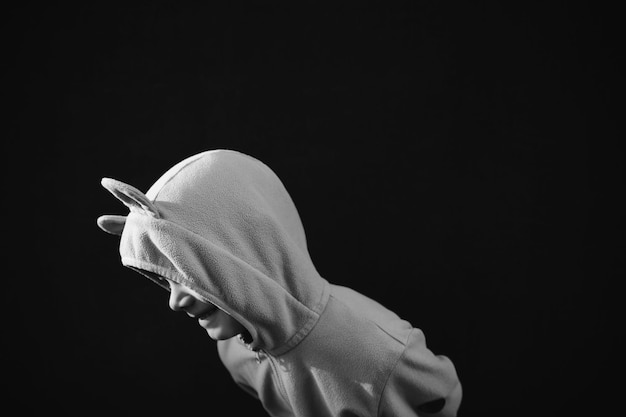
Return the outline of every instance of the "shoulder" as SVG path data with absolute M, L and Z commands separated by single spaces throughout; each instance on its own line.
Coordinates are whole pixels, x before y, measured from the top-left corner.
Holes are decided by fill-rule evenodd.
M 409 323 L 401 319 L 395 314 L 374 301 L 354 291 L 343 287 L 339 288 L 333 286 L 328 302 L 316 325 L 292 353 L 309 362 L 316 361 L 327 363 L 335 363 L 338 371 L 363 367 L 367 373 L 374 373 L 381 377 L 391 370 L 406 347 L 412 327 Z
M 372 326 L 385 333 L 403 346 L 408 343 L 408 339 L 413 327 L 408 321 L 401 318 L 394 312 L 380 303 L 350 288 L 341 286 L 331 285 L 331 297 L 336 303 L 340 305 L 341 314 L 349 316 L 353 316 L 366 327 Z

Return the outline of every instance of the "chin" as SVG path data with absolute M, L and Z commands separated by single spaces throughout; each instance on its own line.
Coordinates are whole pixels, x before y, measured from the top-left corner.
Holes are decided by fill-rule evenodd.
M 208 320 L 199 322 L 202 327 L 206 330 L 210 338 L 214 340 L 226 340 L 238 335 L 246 329 L 230 316 L 221 310 L 216 312 L 214 316 L 210 316 Z
M 206 331 L 209 337 L 214 340 L 218 341 L 219 340 L 226 340 L 231 338 L 237 335 L 237 334 L 227 330 L 219 328 L 214 328 L 212 329 L 206 329 Z

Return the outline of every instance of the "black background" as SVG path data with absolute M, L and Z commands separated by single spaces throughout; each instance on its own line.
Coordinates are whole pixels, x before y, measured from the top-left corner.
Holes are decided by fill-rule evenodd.
M 616 11 L 574 2 L 505 5 L 500 2 L 292 2 L 191 6 L 162 2 L 136 2 L 121 7 L 98 1 L 80 6 L 15 7 L 3 13 L 3 95 L 7 107 L 3 144 L 6 236 L 5 339 L 6 403 L 23 411 L 85 415 L 145 415 L 171 413 L 226 415 L 262 414 L 261 406 L 235 386 L 216 356 L 214 342 L 186 316 L 168 311 L 166 292 L 120 265 L 116 238 L 99 231 L 94 220 L 101 214 L 125 214 L 125 208 L 99 185 L 100 177 L 114 177 L 145 191 L 168 167 L 197 152 L 218 148 L 237 149 L 265 161 L 282 178 L 301 212 L 314 262 L 324 277 L 372 296 L 425 331 L 430 349 L 453 359 L 465 390 L 460 416 L 562 415 L 574 411 L 599 415 L 620 409 L 617 335 L 624 330 L 616 318 L 617 278 L 623 276 L 622 154 L 617 147 L 618 60 Z

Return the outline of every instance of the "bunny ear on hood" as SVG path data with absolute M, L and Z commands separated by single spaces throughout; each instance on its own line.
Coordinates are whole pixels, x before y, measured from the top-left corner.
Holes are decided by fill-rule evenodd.
M 154 204 L 150 201 L 146 195 L 134 187 L 117 180 L 109 178 L 103 178 L 101 182 L 102 186 L 108 190 L 133 212 L 147 215 L 153 218 L 159 219 L 160 215 L 158 210 Z M 106 215 L 98 217 L 97 222 L 98 226 L 103 230 L 108 233 L 116 235 L 121 235 L 126 221 L 126 216 L 114 215 Z
M 126 216 L 114 215 L 103 215 L 98 218 L 97 221 L 98 226 L 104 231 L 111 234 L 121 236 L 126 220 Z
M 141 214 L 145 214 L 151 217 L 158 219 L 161 217 L 157 208 L 148 198 L 146 195 L 134 187 L 117 180 L 109 178 L 103 178 L 101 182 L 102 186 L 108 190 L 128 207 L 131 212 L 136 212 Z

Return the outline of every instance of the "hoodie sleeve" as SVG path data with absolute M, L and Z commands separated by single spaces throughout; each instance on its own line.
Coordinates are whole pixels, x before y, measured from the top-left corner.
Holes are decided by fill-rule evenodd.
M 424 335 L 419 329 L 414 329 L 411 334 L 406 348 L 389 378 L 382 394 L 378 416 L 383 417 L 403 416 L 407 417 L 420 416 L 447 417 L 456 416 L 462 397 L 462 389 L 452 362 L 446 356 L 435 356 L 426 346 Z

